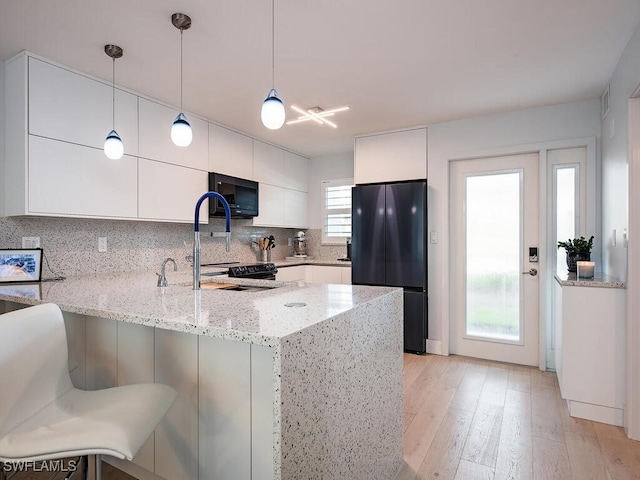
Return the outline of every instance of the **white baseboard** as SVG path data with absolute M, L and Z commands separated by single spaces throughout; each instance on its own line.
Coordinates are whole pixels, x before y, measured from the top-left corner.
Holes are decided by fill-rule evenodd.
M 591 404 L 570 400 L 567 401 L 569 412 L 571 416 L 607 424 L 618 426 L 623 426 L 623 410 L 621 409 Z
M 426 342 L 426 351 L 429 355 L 430 354 L 442 355 L 442 342 L 438 340 L 431 340 L 427 339 Z

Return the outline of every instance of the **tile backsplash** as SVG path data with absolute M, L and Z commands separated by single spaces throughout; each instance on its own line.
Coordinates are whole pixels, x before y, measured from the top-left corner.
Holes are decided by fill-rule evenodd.
M 193 241 L 193 226 L 186 224 L 158 223 L 151 222 L 44 217 L 0 217 L 0 248 L 21 248 L 23 237 L 39 237 L 45 256 L 43 264 L 43 279 L 51 278 L 58 274 L 66 276 L 134 271 L 158 271 L 163 260 L 170 257 L 177 261 L 179 270 L 188 270 L 192 266 L 184 257 L 191 254 Z M 210 225 L 201 226 L 202 263 L 232 262 L 253 263 L 258 260 L 258 248 L 252 241 L 272 234 L 275 238 L 276 247 L 272 251 L 272 261 L 280 261 L 293 254 L 293 247 L 288 246 L 288 238 L 292 238 L 299 229 L 255 227 L 249 225 L 247 220 L 232 220 L 231 251 L 226 253 L 224 238 L 208 236 L 209 231 L 224 232 L 224 219 L 214 219 Z M 306 229 L 309 256 L 317 260 L 333 260 L 346 255 L 346 246 L 321 245 L 321 231 L 317 229 Z M 98 237 L 107 237 L 107 252 L 98 252 Z

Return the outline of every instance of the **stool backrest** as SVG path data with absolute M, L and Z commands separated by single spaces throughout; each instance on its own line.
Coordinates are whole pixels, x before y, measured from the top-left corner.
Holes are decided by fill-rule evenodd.
M 68 355 L 66 333 L 63 316 L 58 306 L 54 304 L 44 304 L 18 310 L 0 315 L 0 437 L 20 423 L 73 388 L 68 370 Z

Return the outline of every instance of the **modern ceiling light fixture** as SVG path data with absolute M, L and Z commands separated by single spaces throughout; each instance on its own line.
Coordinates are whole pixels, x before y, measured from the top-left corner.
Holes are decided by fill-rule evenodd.
M 338 107 L 329 110 L 325 110 L 318 106 L 307 109 L 306 111 L 292 104 L 291 108 L 295 111 L 301 114 L 297 119 L 287 122 L 288 125 L 291 124 L 313 121 L 321 125 L 325 124 L 337 129 L 337 125 L 326 118 L 334 116 L 336 113 L 349 110 L 349 106 Z
M 272 87 L 263 103 L 261 111 L 261 119 L 264 126 L 269 129 L 276 130 L 282 127 L 284 123 L 286 115 L 284 105 L 275 88 L 275 12 L 275 0 L 272 0 Z
M 180 30 L 180 112 L 174 121 L 171 130 L 171 137 L 174 144 L 178 146 L 185 147 L 190 145 L 192 141 L 192 129 L 186 117 L 183 112 L 183 31 L 191 27 L 191 19 L 188 15 L 181 13 L 174 13 L 171 17 L 171 21 L 174 27 Z
M 123 143 L 115 128 L 115 60 L 123 56 L 123 49 L 116 45 L 108 44 L 103 47 L 105 52 L 112 60 L 112 129 L 107 136 L 104 143 L 104 151 L 106 156 L 110 159 L 116 160 L 122 158 L 124 151 Z

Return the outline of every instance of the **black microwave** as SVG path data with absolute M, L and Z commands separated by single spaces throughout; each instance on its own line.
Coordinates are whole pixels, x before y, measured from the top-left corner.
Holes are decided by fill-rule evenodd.
M 258 182 L 253 181 L 216 173 L 209 173 L 209 190 L 221 194 L 227 201 L 229 205 L 232 218 L 250 218 L 258 215 Z M 223 204 L 217 199 L 209 198 L 209 217 L 225 216 Z

